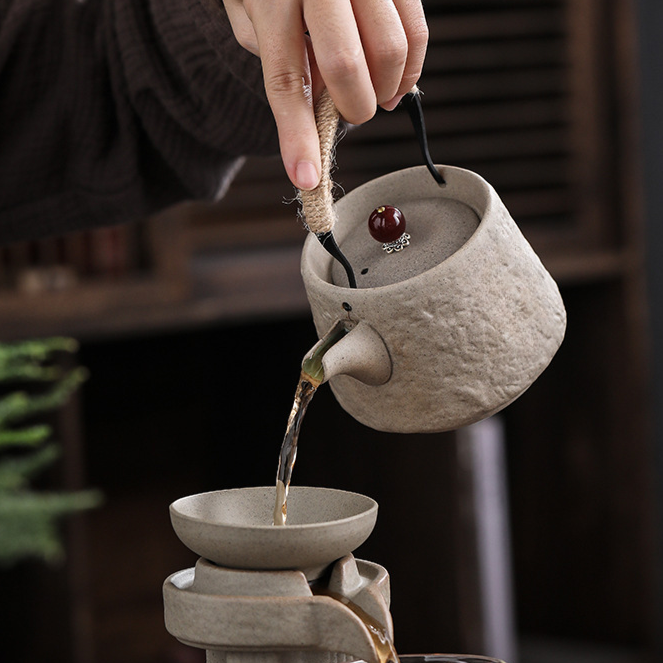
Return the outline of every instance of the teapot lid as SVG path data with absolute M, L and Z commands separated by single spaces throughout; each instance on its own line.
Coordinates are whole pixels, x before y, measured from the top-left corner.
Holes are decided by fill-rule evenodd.
M 465 203 L 442 196 L 426 196 L 402 200 L 397 194 L 386 191 L 376 191 L 374 187 L 360 187 L 336 203 L 340 223 L 349 228 L 340 243 L 341 249 L 354 268 L 358 288 L 372 288 L 400 282 L 422 273 L 438 265 L 461 248 L 475 232 L 480 222 L 477 213 Z M 406 219 L 406 231 L 410 237 L 408 245 L 389 253 L 369 233 L 368 220 L 373 210 L 386 205 L 397 207 Z M 342 287 L 347 286 L 347 277 L 341 265 L 336 262 L 332 265 L 331 282 Z M 427 177 L 426 172 L 421 172 L 421 177 Z

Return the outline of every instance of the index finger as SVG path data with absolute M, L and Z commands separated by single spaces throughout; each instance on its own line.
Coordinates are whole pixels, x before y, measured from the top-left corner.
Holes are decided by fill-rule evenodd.
M 313 108 L 311 76 L 305 37 L 305 29 L 299 3 L 275 3 L 269 2 L 262 5 L 260 11 L 252 12 L 251 17 L 259 47 L 266 93 L 277 125 L 282 158 L 288 176 L 298 189 L 312 189 L 317 185 L 320 177 L 320 149 Z

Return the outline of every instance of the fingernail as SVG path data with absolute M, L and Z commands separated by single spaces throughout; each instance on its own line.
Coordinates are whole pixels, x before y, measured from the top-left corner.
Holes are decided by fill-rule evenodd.
M 316 187 L 319 183 L 320 177 L 316 168 L 311 162 L 306 161 L 302 161 L 297 164 L 295 175 L 296 181 L 295 183 L 299 189 L 310 190 Z
M 395 109 L 402 99 L 404 95 L 397 95 L 389 101 L 381 105 L 384 110 L 390 111 Z

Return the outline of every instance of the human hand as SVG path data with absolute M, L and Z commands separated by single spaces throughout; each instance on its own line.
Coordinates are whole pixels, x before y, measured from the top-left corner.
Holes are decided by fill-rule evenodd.
M 311 190 L 320 181 L 320 151 L 314 115 L 314 101 L 325 87 L 343 118 L 353 124 L 363 124 L 375 114 L 377 105 L 391 111 L 420 78 L 428 40 L 428 31 L 421 0 L 223 0 L 235 37 L 242 46 L 261 58 L 266 92 L 277 125 L 282 158 L 288 176 L 297 188 Z

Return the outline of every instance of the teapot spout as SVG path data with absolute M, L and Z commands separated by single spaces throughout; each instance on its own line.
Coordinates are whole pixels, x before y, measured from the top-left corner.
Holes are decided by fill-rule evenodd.
M 302 363 L 302 371 L 316 386 L 338 375 L 348 375 L 368 385 L 374 386 L 386 383 L 392 375 L 392 363 L 387 348 L 379 334 L 367 323 L 363 321 L 357 323 L 347 320 L 338 320 L 330 330 L 307 354 Z

